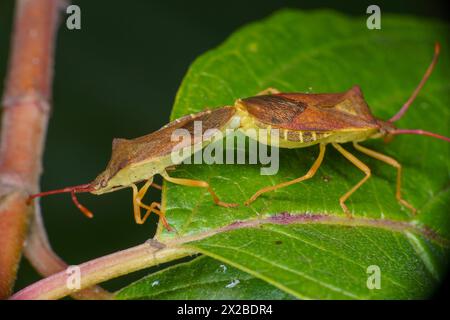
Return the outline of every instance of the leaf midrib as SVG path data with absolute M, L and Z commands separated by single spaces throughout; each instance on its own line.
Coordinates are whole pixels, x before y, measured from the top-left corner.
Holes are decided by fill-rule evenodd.
M 176 238 L 165 240 L 160 240 L 170 245 L 178 245 L 200 240 L 210 237 L 217 234 L 229 231 L 246 228 L 255 228 L 265 224 L 286 225 L 314 224 L 343 226 L 350 227 L 368 227 L 377 229 L 381 229 L 397 233 L 402 233 L 409 232 L 420 235 L 431 242 L 435 243 L 444 248 L 450 248 L 450 240 L 442 236 L 426 226 L 419 225 L 416 220 L 406 221 L 400 220 L 357 217 L 348 217 L 329 214 L 311 213 L 289 213 L 283 212 L 262 218 L 249 219 L 244 221 L 237 221 L 227 225 L 213 229 L 188 235 L 184 235 Z M 160 238 L 160 234 L 155 238 Z

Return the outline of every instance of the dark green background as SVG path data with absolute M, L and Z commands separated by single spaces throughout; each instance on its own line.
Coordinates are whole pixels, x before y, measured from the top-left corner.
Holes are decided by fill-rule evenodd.
M 170 110 L 178 87 L 189 65 L 197 56 L 221 43 L 225 38 L 242 25 L 265 17 L 281 7 L 309 9 L 328 8 L 354 15 L 364 15 L 369 4 L 379 4 L 383 13 L 411 14 L 446 19 L 446 10 L 440 2 L 434 1 L 250 1 L 200 1 L 166 0 L 102 1 L 83 0 L 73 2 L 82 8 L 82 29 L 71 31 L 66 28 L 64 20 L 58 36 L 55 69 L 53 111 L 50 123 L 44 161 L 43 190 L 88 182 L 104 168 L 110 155 L 112 137 L 133 138 L 156 130 L 168 121 Z M 53 196 L 42 200 L 43 214 L 50 240 L 56 252 L 70 264 L 77 264 L 93 258 L 141 243 L 153 235 L 155 219 L 141 226 L 134 223 L 131 205 L 131 190 L 126 190 L 98 197 L 91 195 L 80 195 L 80 201 L 95 213 L 95 218 L 91 220 L 85 218 L 73 205 L 68 195 Z M 4 79 L 8 55 L 14 0 L 1 0 L 0 5 L 0 78 Z M 20 288 L 41 278 L 23 261 L 16 287 Z M 111 281 L 106 287 L 115 289 L 149 271 L 144 271 L 137 274 Z M 152 191 L 148 200 L 158 200 L 158 192 Z

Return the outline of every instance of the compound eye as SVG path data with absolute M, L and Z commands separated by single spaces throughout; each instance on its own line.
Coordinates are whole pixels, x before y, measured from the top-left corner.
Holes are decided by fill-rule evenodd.
M 103 188 L 107 186 L 107 181 L 106 180 L 102 180 L 100 186 Z

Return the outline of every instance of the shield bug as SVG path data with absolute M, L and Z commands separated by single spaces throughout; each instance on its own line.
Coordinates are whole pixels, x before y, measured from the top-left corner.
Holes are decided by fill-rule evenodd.
M 38 197 L 62 193 L 70 193 L 74 203 L 88 218 L 94 215 L 86 208 L 80 204 L 76 196 L 77 193 L 88 192 L 98 195 L 119 190 L 126 187 L 131 187 L 133 192 L 133 210 L 136 223 L 143 224 L 151 212 L 158 214 L 166 228 L 170 229 L 158 202 L 153 202 L 150 206 L 141 202 L 150 185 L 161 190 L 161 187 L 153 183 L 153 177 L 158 173 L 166 180 L 173 183 L 188 186 L 206 188 L 217 205 L 228 207 L 238 206 L 236 204 L 222 202 L 208 183 L 203 181 L 170 177 L 166 169 L 174 165 L 172 154 L 178 152 L 182 149 L 194 150 L 205 147 L 213 138 L 214 131 L 209 129 L 215 129 L 222 132 L 228 129 L 233 129 L 237 124 L 234 118 L 237 109 L 230 107 L 224 107 L 217 109 L 204 111 L 177 119 L 153 133 L 134 139 L 114 139 L 112 145 L 112 156 L 105 170 L 90 183 L 35 194 L 30 196 L 29 200 Z M 178 129 L 187 130 L 194 138 L 180 143 L 172 138 L 172 133 Z M 194 133 L 196 121 L 201 122 L 203 131 L 200 135 Z M 147 181 L 139 190 L 136 184 L 142 181 Z M 145 215 L 141 217 L 141 208 L 146 210 Z M 187 152 L 186 156 L 191 155 Z
M 403 198 L 401 192 L 401 180 L 402 166 L 394 159 L 358 144 L 362 141 L 378 138 L 388 139 L 394 135 L 405 134 L 414 134 L 430 136 L 450 142 L 449 138 L 423 130 L 397 129 L 393 123 L 402 117 L 410 106 L 429 77 L 438 59 L 440 47 L 437 42 L 433 59 L 416 89 L 397 114 L 387 121 L 381 120 L 373 116 L 358 85 L 343 93 L 308 94 L 304 93 L 282 93 L 275 89 L 268 89 L 253 97 L 238 99 L 233 106 L 227 106 L 216 109 L 204 111 L 175 120 L 154 133 L 131 140 L 121 139 L 113 139 L 112 157 L 105 171 L 90 183 L 31 195 L 29 199 L 60 193 L 71 193 L 74 204 L 87 216 L 92 218 L 92 213 L 78 202 L 75 193 L 88 192 L 98 195 L 128 187 L 132 187 L 134 215 L 136 223 L 143 224 L 151 212 L 158 214 L 163 224 L 170 229 L 158 202 L 154 202 L 150 206 L 142 203 L 142 199 L 150 186 L 161 188 L 153 183 L 153 176 L 159 174 L 167 181 L 181 185 L 207 188 L 217 205 L 228 207 L 236 206 L 236 204 L 222 202 L 207 182 L 187 179 L 174 178 L 169 176 L 166 169 L 174 165 L 172 153 L 186 147 L 206 147 L 205 141 L 195 139 L 184 145 L 174 142 L 171 136 L 175 129 L 184 128 L 190 132 L 194 130 L 193 121 L 202 121 L 204 133 L 211 129 L 217 129 L 222 132 L 228 129 L 239 129 L 245 133 L 247 129 L 279 129 L 279 148 L 301 148 L 319 144 L 319 155 L 307 173 L 299 178 L 276 185 L 262 188 L 246 201 L 246 205 L 250 204 L 262 194 L 312 178 L 322 163 L 327 145 L 331 145 L 366 175 L 339 199 L 343 212 L 351 216 L 345 202 L 371 175 L 370 168 L 340 145 L 351 141 L 356 149 L 397 169 L 396 199 L 415 214 L 416 209 Z M 140 190 L 136 187 L 136 183 L 146 181 Z M 142 218 L 141 208 L 147 210 Z
M 276 185 L 263 188 L 258 191 L 244 203 L 248 205 L 264 193 L 285 187 L 312 178 L 321 164 L 325 153 L 326 145 L 330 144 L 348 160 L 365 173 L 364 177 L 353 187 L 340 197 L 340 204 L 344 212 L 351 216 L 345 202 L 371 175 L 370 168 L 340 145 L 351 141 L 358 151 L 392 166 L 397 169 L 396 198 L 403 205 L 415 213 L 416 209 L 402 197 L 401 188 L 401 182 L 402 166 L 393 158 L 362 146 L 358 143 L 368 139 L 381 138 L 390 139 L 393 135 L 406 134 L 414 134 L 430 136 L 450 142 L 449 138 L 423 130 L 409 130 L 396 128 L 393 123 L 401 118 L 408 109 L 431 74 L 439 56 L 440 45 L 436 43 L 433 59 L 416 89 L 397 114 L 387 121 L 381 120 L 373 116 L 367 104 L 359 87 L 355 86 L 346 92 L 340 93 L 309 94 L 299 93 L 282 93 L 275 89 L 270 89 L 261 95 L 239 100 L 235 103 L 241 118 L 241 128 L 262 128 L 279 130 L 279 146 L 283 148 L 302 148 L 318 144 L 320 150 L 317 158 L 307 173 L 299 178 Z

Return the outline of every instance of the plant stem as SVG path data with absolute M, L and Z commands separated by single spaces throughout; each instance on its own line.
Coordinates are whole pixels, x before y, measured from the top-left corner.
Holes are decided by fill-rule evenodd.
M 36 206 L 35 214 L 31 222 L 30 229 L 24 249 L 24 253 L 26 257 L 32 265 L 39 273 L 45 277 L 50 276 L 58 272 L 64 271 L 68 266 L 60 257 L 55 254 L 49 242 L 42 219 L 39 206 Z M 103 300 L 112 299 L 112 294 L 98 286 L 94 286 L 72 294 L 71 296 L 76 299 L 89 300 Z
M 0 156 L 0 291 L 0 298 L 6 298 L 10 293 L 14 283 L 28 224 L 29 217 L 32 213 L 32 208 L 26 204 L 27 195 L 38 190 L 38 183 L 42 165 L 41 161 L 50 107 L 49 103 L 53 70 L 54 37 L 56 32 L 58 19 L 58 0 L 40 0 L 36 1 L 22 0 L 17 0 L 15 11 L 14 31 L 12 35 L 12 40 L 9 67 L 3 99 L 3 115 L 1 127 Z
M 68 286 L 74 278 L 74 273 L 63 271 L 35 283 L 23 289 L 12 296 L 11 299 L 17 300 L 42 299 L 58 299 L 73 293 L 79 290 L 90 287 L 98 283 L 129 273 L 197 253 L 191 249 L 178 246 L 167 246 L 163 248 L 151 244 L 151 241 L 143 244 L 99 258 L 89 261 L 78 266 L 80 288 Z

